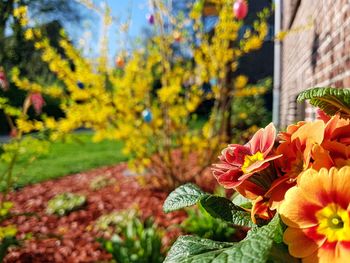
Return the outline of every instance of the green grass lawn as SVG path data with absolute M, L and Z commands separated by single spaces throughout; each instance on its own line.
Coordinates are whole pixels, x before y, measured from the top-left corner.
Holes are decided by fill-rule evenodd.
M 23 159 L 19 160 L 16 165 L 14 170 L 15 180 L 15 186 L 20 187 L 30 184 L 52 179 L 102 166 L 111 165 L 127 160 L 127 156 L 122 154 L 122 142 L 114 141 L 104 141 L 96 143 L 92 143 L 92 132 L 85 131 L 83 132 L 79 132 L 74 135 L 78 140 L 69 142 L 56 142 L 51 144 L 47 154 L 38 157 L 35 161 L 28 165 L 28 159 Z M 200 118 L 190 123 L 191 129 L 200 129 L 206 121 L 205 118 Z M 0 173 L 6 170 L 3 163 L 0 163 Z M 4 182 L 0 182 L 0 192 L 4 187 Z
M 75 135 L 82 143 L 74 142 L 56 142 L 51 145 L 47 154 L 41 156 L 26 168 L 27 164 L 26 160 L 22 160 L 17 164 L 14 172 L 18 177 L 16 180 L 16 185 L 20 187 L 25 185 L 43 181 L 83 171 L 102 166 L 116 164 L 119 162 L 127 160 L 127 157 L 123 155 L 121 151 L 123 143 L 114 141 L 104 141 L 97 143 L 92 143 L 92 133 L 88 132 L 81 132 Z M 0 171 L 4 170 L 4 165 L 0 163 Z

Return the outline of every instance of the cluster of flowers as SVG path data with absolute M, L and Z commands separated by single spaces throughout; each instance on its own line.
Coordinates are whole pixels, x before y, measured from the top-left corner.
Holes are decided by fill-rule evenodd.
M 285 132 L 277 134 L 278 142 L 276 144 L 276 130 L 272 122 L 264 129 L 260 129 L 246 145 L 231 144 L 223 150 L 218 163 L 213 165 L 213 173 L 220 184 L 227 188 L 233 188 L 244 196 L 252 201 L 251 213 L 253 221 L 260 219 L 270 220 L 277 212 L 288 227 L 284 234 L 284 241 L 289 247 L 289 251 L 294 257 L 302 258 L 304 262 L 345 262 L 350 255 L 350 155 L 350 120 L 342 119 L 338 114 L 330 118 L 319 110 L 318 119 L 312 122 L 301 122 L 288 126 Z

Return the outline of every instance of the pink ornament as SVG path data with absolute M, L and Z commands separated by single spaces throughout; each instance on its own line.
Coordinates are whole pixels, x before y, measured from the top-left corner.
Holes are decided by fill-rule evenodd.
M 12 139 L 13 138 L 17 137 L 18 133 L 17 129 L 16 128 L 12 128 L 9 135 Z
M 30 96 L 30 100 L 36 113 L 36 114 L 40 114 L 42 112 L 42 108 L 45 104 L 44 98 L 42 97 L 41 93 L 32 93 Z
M 244 0 L 238 0 L 234 3 L 233 10 L 234 14 L 237 19 L 240 20 L 244 19 L 247 16 L 248 12 L 248 5 L 246 1 Z
M 0 67 L 0 87 L 5 91 L 7 91 L 9 87 L 9 84 L 7 80 L 6 75 L 2 67 Z
M 125 62 L 123 58 L 124 57 L 118 56 L 117 56 L 115 60 L 116 67 L 121 68 L 123 68 L 125 64 Z
M 155 21 L 154 16 L 153 14 L 148 14 L 146 17 L 149 23 L 149 24 L 153 25 Z
M 178 31 L 174 31 L 173 33 L 173 37 L 175 41 L 179 43 L 180 42 L 182 41 L 182 36 L 180 32 Z

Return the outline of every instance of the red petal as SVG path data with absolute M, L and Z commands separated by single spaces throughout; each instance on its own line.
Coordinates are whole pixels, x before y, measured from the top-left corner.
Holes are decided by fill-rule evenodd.
M 217 174 L 219 173 L 213 173 L 216 178 L 218 182 L 226 188 L 233 188 L 241 184 L 243 182 L 239 181 L 239 179 L 242 174 L 241 170 L 237 169 L 235 169 L 230 170 L 225 173 Z
M 252 164 L 248 167 L 246 169 L 247 172 L 250 173 L 254 173 L 262 170 L 268 167 L 269 166 L 268 163 L 271 161 L 278 158 L 282 157 L 282 154 L 278 155 L 272 155 L 268 157 L 268 158 L 261 161 L 257 161 Z M 268 164 L 266 165 L 265 165 L 266 163 Z
M 274 144 L 276 136 L 276 130 L 272 122 L 269 125 L 264 128 L 266 129 L 261 129 L 257 131 L 253 137 L 248 143 L 252 153 L 253 154 L 259 151 L 264 154 L 265 158 L 271 150 Z

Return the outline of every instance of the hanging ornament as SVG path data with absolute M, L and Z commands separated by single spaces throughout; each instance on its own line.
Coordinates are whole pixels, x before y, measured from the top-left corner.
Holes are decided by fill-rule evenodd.
M 9 83 L 8 83 L 4 69 L 1 66 L 0 69 L 0 87 L 5 91 L 7 91 L 9 88 Z
M 80 89 L 84 89 L 84 84 L 82 82 L 78 81 L 77 84 L 77 85 Z
M 121 68 L 123 68 L 125 64 L 125 62 L 122 56 L 117 56 L 115 60 L 116 67 Z
M 218 84 L 218 82 L 216 78 L 211 78 L 209 81 L 210 84 L 213 88 L 213 86 L 217 86 Z
M 152 118 L 152 114 L 150 110 L 149 109 L 145 109 L 144 111 L 143 109 L 142 116 L 143 118 L 146 123 L 150 123 L 151 122 L 153 117 Z
M 32 93 L 30 96 L 30 101 L 33 106 L 34 110 L 35 110 L 36 114 L 40 114 L 42 112 L 42 108 L 45 104 L 44 98 L 42 97 L 41 93 L 35 92 L 37 93 Z
M 145 16 L 147 17 L 146 18 L 149 23 L 149 24 L 153 25 L 155 21 L 154 15 L 153 14 L 149 14 Z
M 175 41 L 179 43 L 180 41 L 181 43 L 182 37 L 180 32 L 176 30 L 176 31 L 173 32 L 173 37 Z
M 240 20 L 244 19 L 247 16 L 248 12 L 248 5 L 246 1 L 247 0 L 238 0 L 234 3 L 233 10 L 234 14 L 237 19 Z
M 17 137 L 18 133 L 18 130 L 14 127 L 13 127 L 10 132 L 9 135 L 12 139 L 13 138 Z

